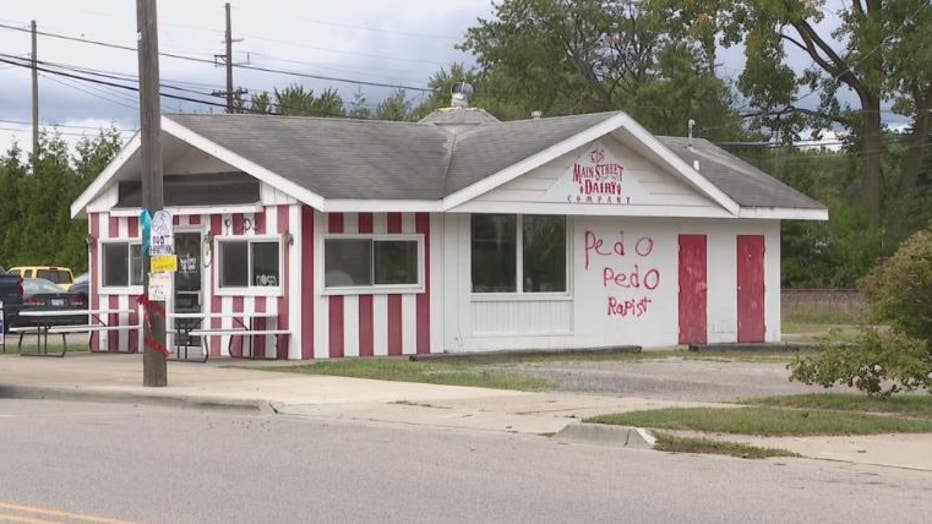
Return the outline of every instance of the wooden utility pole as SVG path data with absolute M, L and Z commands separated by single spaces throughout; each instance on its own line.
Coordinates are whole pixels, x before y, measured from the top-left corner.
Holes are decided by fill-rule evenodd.
M 36 21 L 32 20 L 30 25 L 31 27 L 31 62 L 32 84 L 32 166 L 34 175 L 38 173 L 39 145 L 39 115 L 37 53 L 37 34 Z
M 160 115 L 157 13 L 157 0 L 137 0 L 137 17 L 140 108 L 142 207 L 153 214 L 163 208 L 163 171 L 160 138 Z M 144 256 L 143 265 L 144 283 L 143 287 L 146 298 L 145 314 L 148 320 L 143 323 L 145 345 L 143 363 L 144 387 L 167 387 L 167 366 L 166 355 L 157 349 L 158 345 L 165 347 L 166 339 L 164 302 L 152 302 L 148 301 L 149 261 Z
M 225 3 L 226 26 L 225 34 L 226 74 L 226 89 L 227 113 L 234 113 L 233 69 L 232 46 L 233 41 L 232 37 L 231 20 L 231 7 L 229 2 Z

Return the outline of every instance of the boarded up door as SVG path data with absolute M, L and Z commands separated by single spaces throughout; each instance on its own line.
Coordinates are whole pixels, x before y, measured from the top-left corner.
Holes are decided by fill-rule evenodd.
M 763 342 L 765 337 L 764 280 L 764 237 L 760 235 L 738 235 L 737 240 L 737 342 Z
M 707 241 L 705 235 L 679 235 L 679 291 L 678 295 L 679 337 L 679 344 L 703 344 L 707 342 Z

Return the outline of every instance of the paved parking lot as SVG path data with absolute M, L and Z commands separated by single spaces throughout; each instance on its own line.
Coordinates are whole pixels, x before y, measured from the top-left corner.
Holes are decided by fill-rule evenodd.
M 808 386 L 789 381 L 785 362 L 750 362 L 720 359 L 701 360 L 697 359 L 667 358 L 653 360 L 645 359 L 579 361 L 554 361 L 508 366 L 508 371 L 547 379 L 558 385 L 557 390 L 605 395 L 631 396 L 672 400 L 720 402 L 758 396 L 778 395 L 825 391 L 821 386 Z

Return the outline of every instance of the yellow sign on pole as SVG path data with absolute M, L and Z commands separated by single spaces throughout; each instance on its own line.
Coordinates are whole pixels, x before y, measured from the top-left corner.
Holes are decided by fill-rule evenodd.
M 151 258 L 151 273 L 173 273 L 177 271 L 178 263 L 176 255 L 164 255 L 162 256 L 155 256 Z

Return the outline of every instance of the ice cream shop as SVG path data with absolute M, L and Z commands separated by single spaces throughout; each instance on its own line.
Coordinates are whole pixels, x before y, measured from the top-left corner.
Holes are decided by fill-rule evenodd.
M 161 123 L 165 203 L 177 260 L 166 297 L 173 352 L 283 359 L 316 359 L 535 348 L 577 348 L 778 341 L 780 336 L 780 220 L 827 220 L 827 208 L 705 140 L 699 138 L 654 136 L 625 113 L 615 112 L 503 122 L 477 107 L 442 108 L 416 123 L 234 114 L 166 114 Z M 138 326 L 143 276 L 139 137 L 132 139 L 71 207 L 72 217 L 87 219 L 91 309 L 113 310 L 112 322 Z M 99 351 L 138 351 L 143 341 L 138 329 L 96 333 L 91 344 Z

